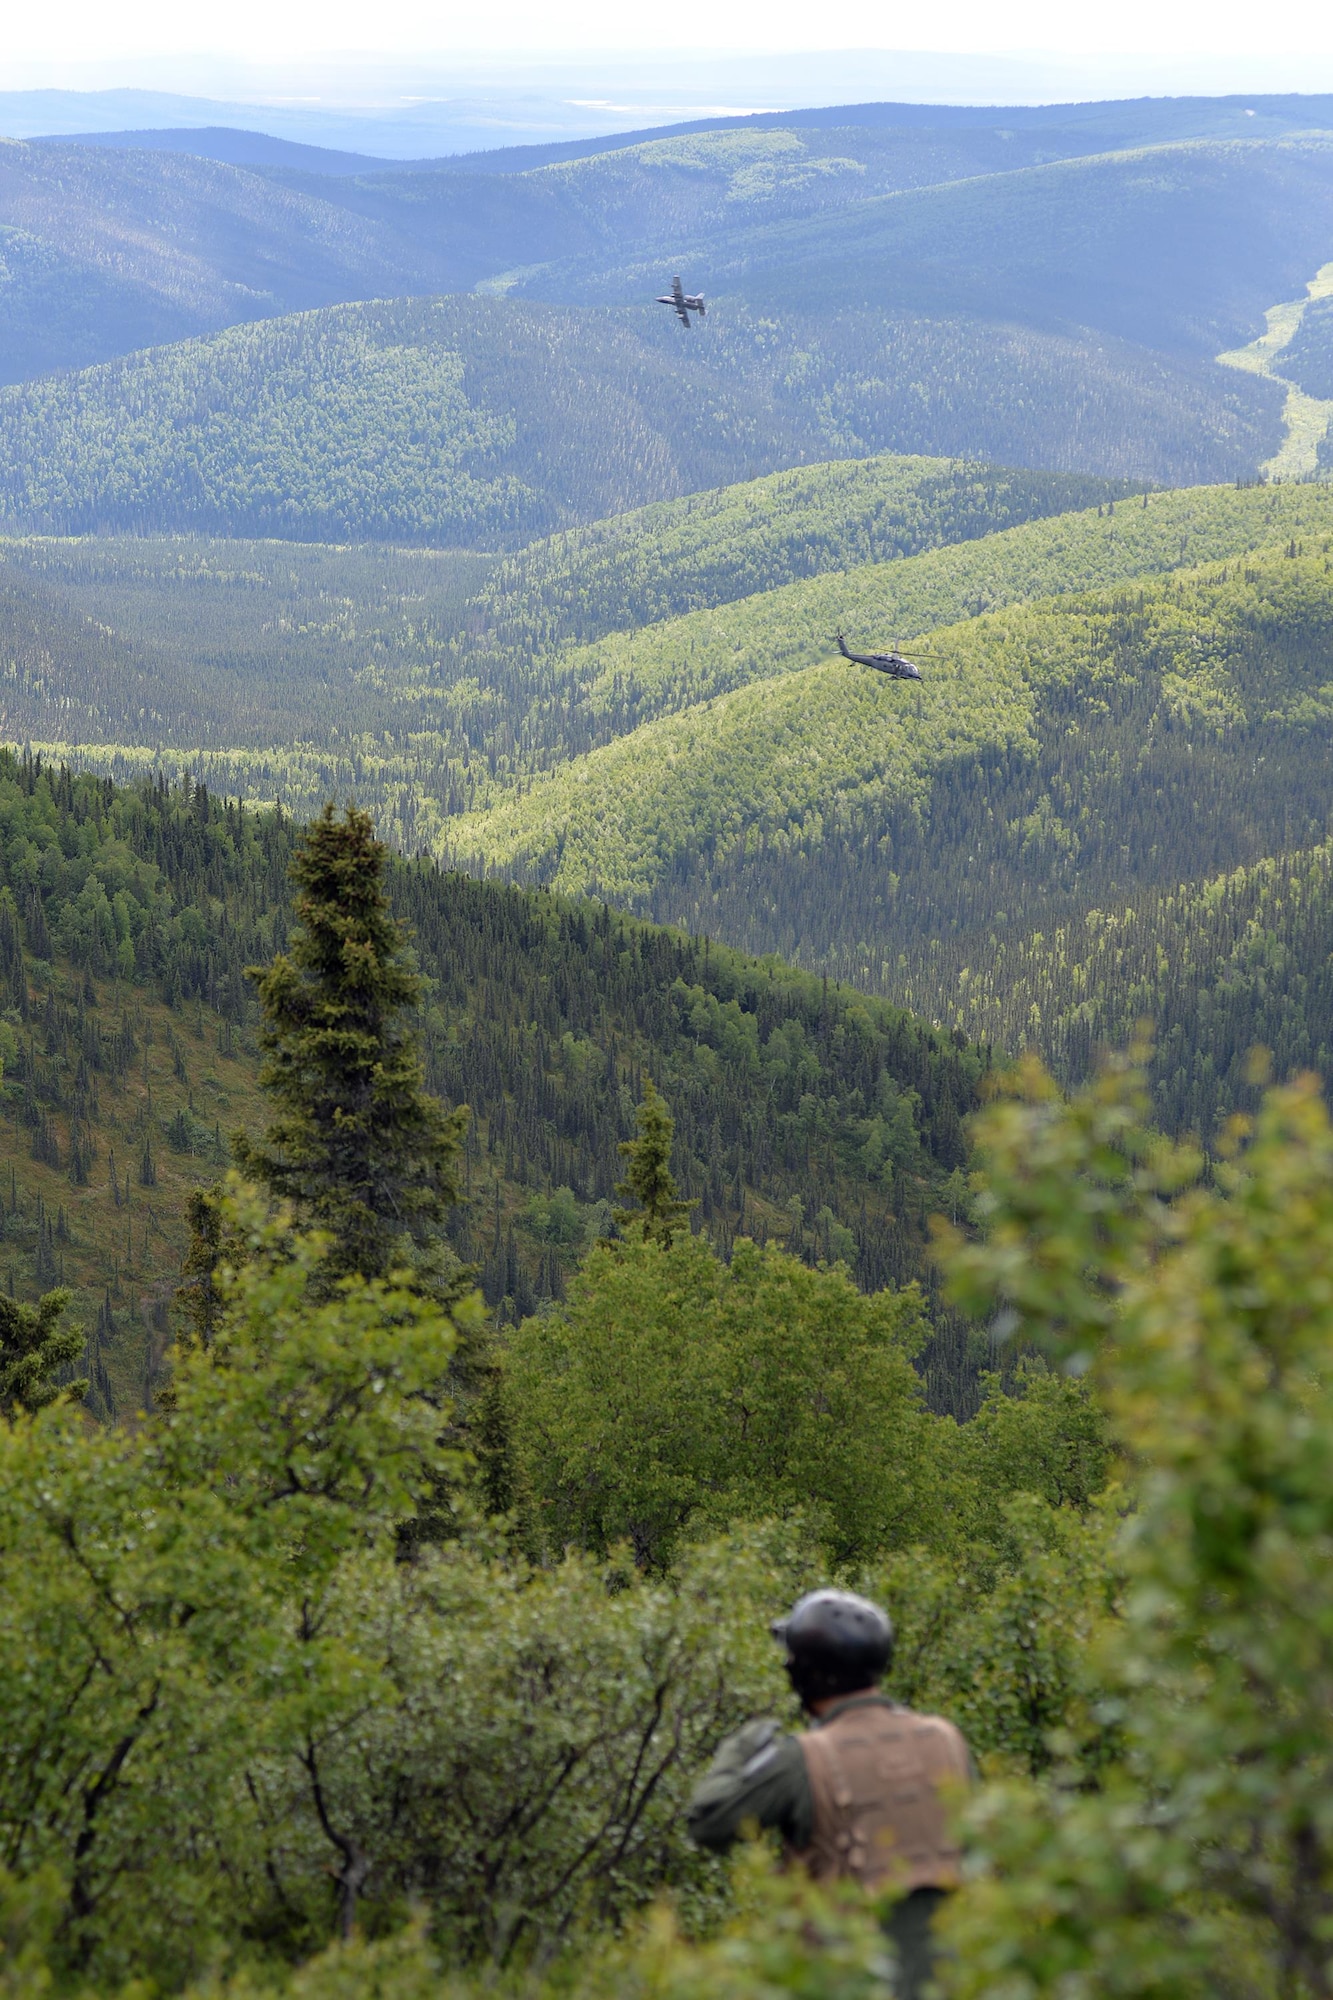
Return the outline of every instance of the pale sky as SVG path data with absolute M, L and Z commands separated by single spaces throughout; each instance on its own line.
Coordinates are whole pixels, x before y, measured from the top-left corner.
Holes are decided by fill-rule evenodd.
M 71 0 L 45 9 L 8 2 L 3 37 L 7 59 L 123 58 L 141 53 L 212 52 L 263 61 L 306 53 L 370 48 L 393 52 L 520 49 L 553 54 L 558 50 L 856 47 L 950 51 L 1033 51 L 1252 54 L 1333 51 L 1333 7 L 1315 0 L 1261 10 L 1244 0 L 1117 0 L 1117 5 L 1075 6 L 1063 0 L 951 0 L 948 6 L 876 0 L 678 0 L 655 7 L 627 7 L 622 0 L 567 0 L 556 9 L 549 0 L 489 0 L 485 8 L 444 0 L 383 0 L 368 14 L 363 0 L 227 0 L 226 6 L 182 7 L 179 0 Z
M 664 0 L 655 8 L 615 0 L 488 0 L 484 8 L 451 0 L 384 0 L 368 11 L 363 0 L 244 0 L 187 8 L 177 0 L 69 0 L 44 8 L 7 0 L 0 54 L 0 87 L 94 87 L 111 81 L 180 88 L 199 86 L 167 78 L 163 58 L 214 56 L 235 82 L 235 64 L 288 66 L 335 52 L 366 50 L 405 59 L 483 51 L 513 57 L 615 51 L 776 52 L 823 48 L 1139 56 L 1196 60 L 1204 67 L 1220 58 L 1294 59 L 1290 81 L 1266 87 L 1301 88 L 1299 58 L 1333 57 L 1333 4 L 1310 0 L 1260 10 L 1243 0 L 1117 0 L 1115 5 L 1071 5 L 1068 0 L 953 0 L 945 7 L 916 0 L 707 0 Z M 1330 88 L 1324 73 L 1304 87 Z

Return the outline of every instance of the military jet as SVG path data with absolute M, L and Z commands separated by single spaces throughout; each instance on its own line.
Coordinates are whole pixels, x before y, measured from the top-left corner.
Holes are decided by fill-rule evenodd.
M 843 636 L 840 632 L 835 635 L 836 642 L 843 657 L 891 677 L 919 681 L 922 677 L 918 666 L 896 649 L 887 652 L 862 655 L 849 651 Z
M 680 276 L 676 275 L 673 279 L 672 293 L 657 296 L 655 302 L 672 306 L 683 323 L 688 327 L 691 323 L 689 314 L 696 311 L 702 318 L 706 313 L 704 294 L 688 294 L 683 291 Z

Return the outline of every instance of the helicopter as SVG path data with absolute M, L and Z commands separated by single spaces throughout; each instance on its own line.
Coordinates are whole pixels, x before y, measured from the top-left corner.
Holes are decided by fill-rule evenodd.
M 895 647 L 887 652 L 862 655 L 849 650 L 841 632 L 834 635 L 842 657 L 894 678 L 906 679 L 919 682 L 922 678 L 919 666 Z
M 667 304 L 673 307 L 685 327 L 691 326 L 690 313 L 695 311 L 702 317 L 706 315 L 704 294 L 688 294 L 684 292 L 680 278 L 677 274 L 673 279 L 672 291 L 668 294 L 658 296 L 654 302 Z

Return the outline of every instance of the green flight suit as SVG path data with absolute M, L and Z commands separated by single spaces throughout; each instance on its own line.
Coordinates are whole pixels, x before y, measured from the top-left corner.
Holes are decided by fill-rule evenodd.
M 723 1741 L 709 1769 L 694 1789 L 688 1811 L 688 1830 L 697 1844 L 723 1852 L 750 1826 L 777 1830 L 788 1850 L 801 1851 L 809 1847 L 814 1831 L 814 1805 L 804 1756 L 798 1737 L 783 1732 L 776 1721 L 766 1718 L 748 1723 Z M 920 2000 L 937 1952 L 931 1921 L 948 1891 L 923 1886 L 894 1902 L 884 1914 L 884 1928 L 894 1948 L 896 1963 L 895 1991 L 900 2000 Z M 860 1695 L 835 1705 L 808 1726 L 815 1728 L 862 1702 L 887 1702 L 888 1697 Z

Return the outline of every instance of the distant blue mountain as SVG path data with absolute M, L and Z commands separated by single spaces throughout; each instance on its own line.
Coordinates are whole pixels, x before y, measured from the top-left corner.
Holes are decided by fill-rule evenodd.
M 285 139 L 260 130 L 222 125 L 214 126 L 189 126 L 43 135 L 35 141 L 100 148 L 182 154 L 248 168 L 282 168 L 330 176 L 349 176 L 402 167 L 403 162 L 362 153 L 339 151 Z

